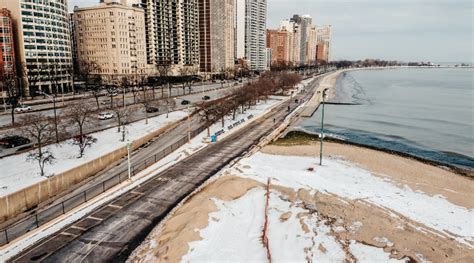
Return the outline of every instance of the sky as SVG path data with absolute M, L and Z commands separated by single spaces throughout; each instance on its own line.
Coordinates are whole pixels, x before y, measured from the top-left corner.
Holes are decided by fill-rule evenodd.
M 474 9 L 472 0 L 268 0 L 267 28 L 278 28 L 280 20 L 289 18 L 294 14 L 309 14 L 313 19 L 313 23 L 319 25 L 328 24 L 332 25 L 333 32 L 332 45 L 332 60 L 347 59 L 353 60 L 371 58 L 406 61 L 459 62 L 473 62 L 473 39 Z M 100 0 L 69 0 L 70 9 L 75 5 L 82 6 L 88 6 L 96 4 Z

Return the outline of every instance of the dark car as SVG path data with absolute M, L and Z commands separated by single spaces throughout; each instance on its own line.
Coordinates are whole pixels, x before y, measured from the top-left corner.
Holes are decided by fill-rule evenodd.
M 152 106 L 146 108 L 146 110 L 147 113 L 154 113 L 159 112 L 159 108 L 155 107 L 150 107 Z
M 210 100 L 210 96 L 206 96 L 208 95 L 204 96 L 203 95 L 202 100 Z
M 31 142 L 30 139 L 21 136 L 17 136 L 15 135 L 13 136 L 8 136 L 0 139 L 0 145 L 7 148 L 15 148 L 15 147 L 23 145 L 28 144 Z
M 187 100 L 183 100 L 181 103 L 181 105 L 189 105 L 190 103 L 191 102 Z

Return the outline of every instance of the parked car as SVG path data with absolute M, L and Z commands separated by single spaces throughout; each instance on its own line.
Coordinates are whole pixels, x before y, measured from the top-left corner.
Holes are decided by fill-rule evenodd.
M 105 105 L 110 105 L 111 104 L 111 100 L 104 100 L 100 102 L 102 103 L 100 104 Z
M 12 136 L 8 136 L 1 139 L 0 140 L 0 145 L 7 148 L 15 148 L 15 147 L 23 145 L 28 144 L 31 142 L 30 139 L 20 136 L 14 135 Z
M 98 115 L 98 119 L 101 120 L 105 120 L 112 119 L 114 116 L 114 114 L 110 112 L 103 112 L 105 113 L 101 113 Z
M 150 106 L 151 107 L 147 107 L 146 110 L 147 113 L 154 113 L 159 112 L 159 108 Z
M 210 100 L 210 96 L 206 95 L 202 97 L 202 100 Z
M 22 104 L 15 108 L 15 112 L 19 112 L 30 111 L 32 109 L 31 106 Z
M 181 103 L 181 105 L 189 105 L 190 103 L 191 102 L 187 100 L 183 100 Z

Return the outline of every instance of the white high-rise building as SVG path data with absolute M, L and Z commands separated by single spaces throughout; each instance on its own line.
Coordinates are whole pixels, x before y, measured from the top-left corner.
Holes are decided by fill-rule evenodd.
M 236 23 L 235 30 L 236 40 L 235 42 L 236 46 L 235 51 L 237 59 L 244 59 L 248 61 L 250 69 L 253 70 L 262 71 L 267 69 L 267 63 L 266 59 L 267 55 L 266 44 L 266 24 L 267 4 L 266 0 L 235 0 L 235 19 Z
M 37 96 L 39 91 L 47 93 L 55 94 L 73 91 L 72 72 L 72 58 L 68 12 L 68 5 L 67 0 L 30 1 L 22 0 L 0 0 L 0 7 L 9 9 L 12 15 L 15 40 L 16 61 L 19 74 L 24 71 L 22 78 L 23 96 Z
M 199 67 L 199 27 L 198 0 L 141 0 L 141 5 L 145 11 L 146 40 L 147 50 L 147 63 L 152 66 L 170 64 L 172 68 L 171 74 L 178 74 L 180 68 L 187 66 L 197 68 Z

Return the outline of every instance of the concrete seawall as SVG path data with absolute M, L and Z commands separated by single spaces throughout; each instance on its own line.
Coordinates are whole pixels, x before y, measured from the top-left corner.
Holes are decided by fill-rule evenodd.
M 311 117 L 318 108 L 320 105 L 322 101 L 322 94 L 324 89 L 328 88 L 330 93 L 329 94 L 333 93 L 333 90 L 332 90 L 336 83 L 336 81 L 339 75 L 345 71 L 339 70 L 341 71 L 338 71 L 326 74 L 321 79 L 318 87 L 312 98 L 308 102 L 302 111 L 303 112 L 299 115 L 302 117 L 306 117 L 307 118 Z

